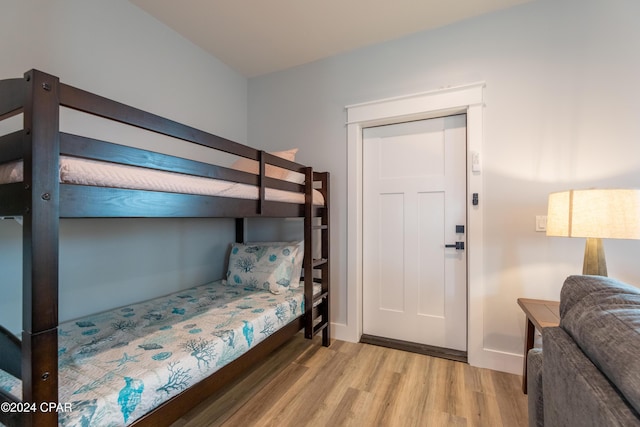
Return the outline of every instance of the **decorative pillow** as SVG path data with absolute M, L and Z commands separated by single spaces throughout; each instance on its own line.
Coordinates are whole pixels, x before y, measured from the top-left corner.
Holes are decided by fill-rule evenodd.
M 300 284 L 300 280 L 302 272 L 304 255 L 304 240 L 296 242 L 297 241 L 289 242 L 248 242 L 247 245 L 266 245 L 283 246 L 292 245 L 297 246 L 297 251 L 295 255 L 294 263 L 289 288 L 294 289 L 298 288 Z
M 231 165 L 231 168 L 242 171 L 254 174 L 259 174 L 259 164 L 257 161 L 245 158 L 240 158 Z M 294 172 L 275 166 L 267 164 L 265 170 L 266 176 L 277 179 L 286 180 L 296 179 Z M 299 148 L 294 148 L 289 150 L 277 152 L 271 152 L 272 155 L 291 161 L 295 161 L 295 156 Z M 304 175 L 298 174 L 302 176 L 304 182 Z
M 245 244 L 233 243 L 231 249 L 229 259 L 227 275 L 227 285 L 249 287 L 268 290 L 277 295 L 287 290 L 290 286 L 298 246 L 294 244 Z

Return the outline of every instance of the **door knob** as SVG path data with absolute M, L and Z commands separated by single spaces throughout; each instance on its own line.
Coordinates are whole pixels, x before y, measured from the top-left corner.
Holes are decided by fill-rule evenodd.
M 454 248 L 457 250 L 464 250 L 464 242 L 457 242 L 454 244 L 447 244 L 446 243 L 445 248 Z

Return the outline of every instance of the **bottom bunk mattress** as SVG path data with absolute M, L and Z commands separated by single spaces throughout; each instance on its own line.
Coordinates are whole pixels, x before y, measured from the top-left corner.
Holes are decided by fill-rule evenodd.
M 276 295 L 267 291 L 225 285 L 218 281 L 182 291 L 163 297 L 97 314 L 61 324 L 59 328 L 59 403 L 69 405 L 72 411 L 59 413 L 59 424 L 67 426 L 85 425 L 120 426 L 128 424 L 235 359 L 304 312 L 304 291 L 302 286 Z M 0 389 L 21 398 L 21 382 L 0 369 Z

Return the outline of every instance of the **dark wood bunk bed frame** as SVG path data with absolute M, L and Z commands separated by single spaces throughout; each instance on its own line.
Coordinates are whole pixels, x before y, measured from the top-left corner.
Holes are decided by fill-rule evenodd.
M 58 402 L 58 322 L 59 218 L 171 217 L 217 217 L 236 218 L 236 241 L 244 242 L 245 217 L 304 217 L 304 277 L 314 279 L 306 281 L 304 291 L 305 313 L 237 359 L 135 421 L 134 425 L 167 425 L 230 382 L 302 329 L 307 339 L 322 331 L 322 345 L 329 346 L 329 174 L 316 172 L 305 166 L 61 83 L 58 78 L 36 70 L 30 70 L 21 78 L 0 81 L 0 121 L 23 113 L 24 129 L 0 137 L 0 163 L 22 159 L 24 163 L 24 182 L 0 185 L 0 216 L 23 217 L 23 330 L 21 343 L 14 337 L 0 334 L 3 358 L 11 359 L 10 350 L 20 354 L 20 365 L 14 361 L 13 371 L 22 379 L 24 404 Z M 59 182 L 59 155 L 73 156 L 251 184 L 259 187 L 259 200 L 253 200 L 63 184 Z M 259 161 L 259 175 L 60 132 L 59 127 L 60 107 L 65 107 L 228 153 Z M 55 426 L 58 422 L 58 413 L 39 411 L 19 414 L 0 413 L 0 422 L 10 425 Z M 265 187 L 305 193 L 305 204 L 265 201 Z M 306 179 L 303 185 L 265 177 L 266 163 L 304 174 Z M 324 195 L 325 206 L 315 206 L 311 200 L 314 187 Z M 321 253 L 314 260 L 313 237 L 319 234 Z M 0 391 L 0 402 L 18 402 L 15 397 Z M 312 282 L 320 283 L 322 291 L 314 296 Z

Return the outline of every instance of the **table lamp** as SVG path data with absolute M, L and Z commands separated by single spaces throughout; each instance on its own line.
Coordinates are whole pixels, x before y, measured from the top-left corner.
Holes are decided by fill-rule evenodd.
M 549 194 L 547 221 L 547 236 L 577 237 L 587 238 L 586 242 L 583 269 L 583 274 L 607 276 L 606 262 L 602 242 L 602 238 L 633 239 L 640 239 L 640 189 L 586 189 L 584 190 L 571 190 Z

